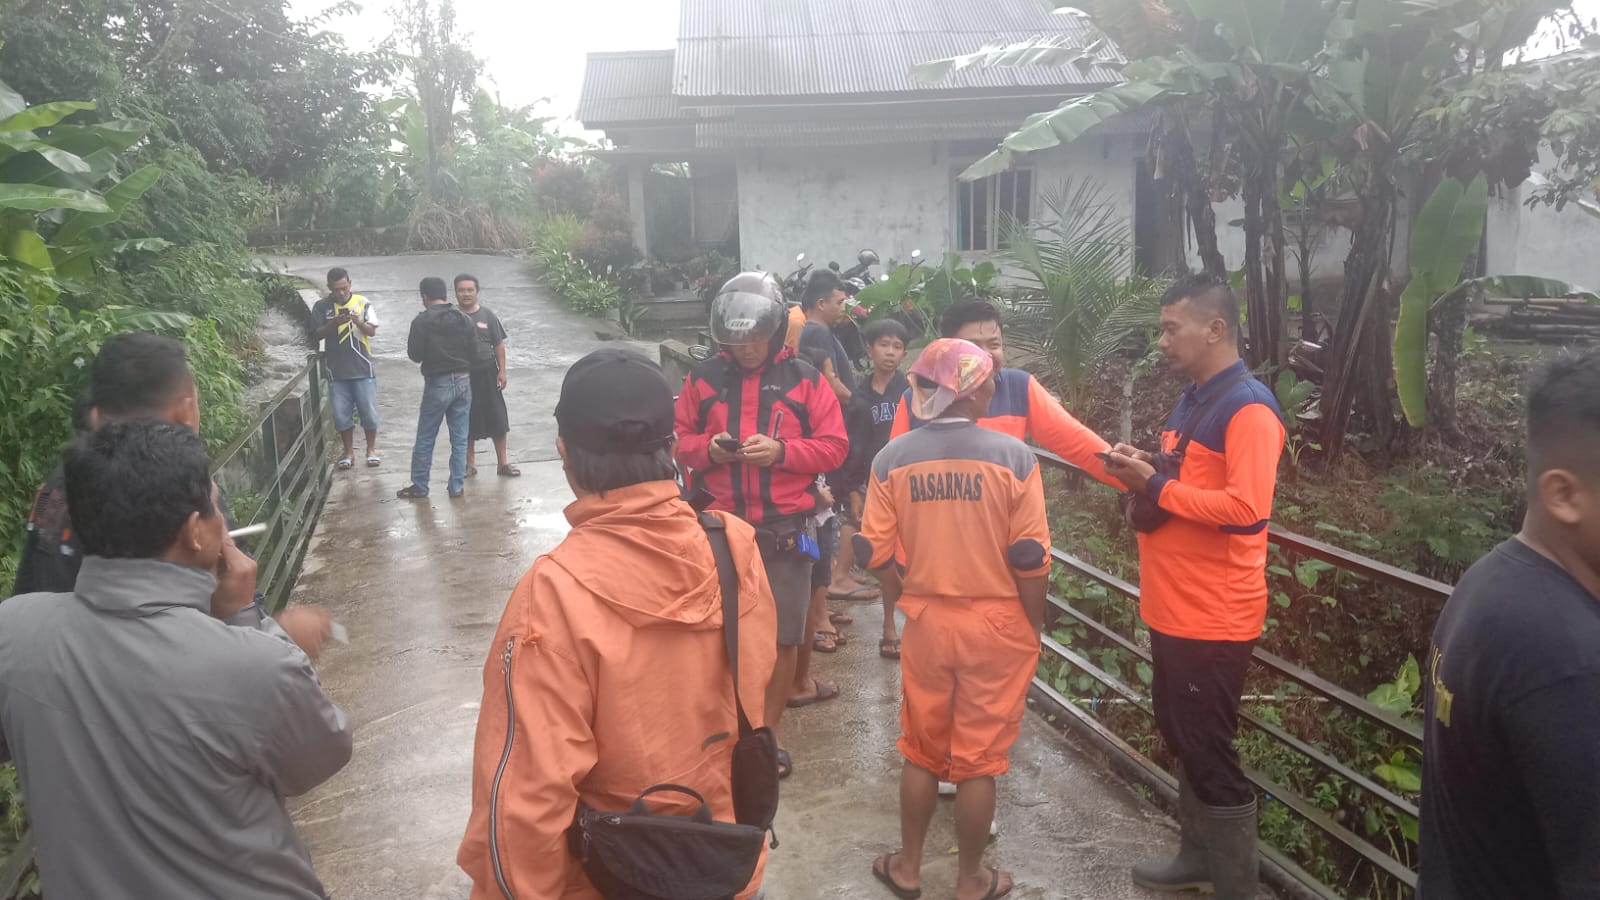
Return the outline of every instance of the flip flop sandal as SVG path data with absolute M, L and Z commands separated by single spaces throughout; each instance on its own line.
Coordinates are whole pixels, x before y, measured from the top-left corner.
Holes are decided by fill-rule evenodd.
M 901 658 L 901 641 L 898 639 L 880 639 L 879 654 L 882 658 L 897 660 Z
M 923 895 L 920 888 L 906 888 L 895 881 L 890 871 L 891 860 L 901 851 L 896 851 L 881 855 L 874 861 L 872 868 L 873 877 L 888 887 L 894 895 L 902 900 L 917 900 Z
M 813 652 L 833 654 L 838 649 L 837 633 L 819 630 L 814 633 Z
M 346 470 L 353 468 L 353 459 L 348 457 L 342 457 L 337 461 L 336 465 L 337 469 Z
M 981 900 L 996 900 L 1009 894 L 1015 886 L 1014 879 L 1012 884 L 1007 886 L 1003 891 L 998 889 L 1002 872 L 996 867 L 988 867 L 988 870 L 991 874 L 991 883 L 988 891 Z
M 827 598 L 833 600 L 864 602 L 875 601 L 881 599 L 881 592 L 877 587 L 863 586 L 846 592 L 835 592 L 831 591 L 827 594 Z
M 478 470 L 476 466 L 468 466 L 465 472 L 465 477 L 472 477 L 478 475 Z
M 396 496 L 401 499 L 426 499 L 428 495 L 422 492 L 414 485 L 410 485 L 398 491 Z
M 829 612 L 829 621 L 836 626 L 853 624 L 853 617 L 847 613 L 839 612 Z
M 839 693 L 837 686 L 828 685 L 814 678 L 815 695 L 805 698 L 790 698 L 785 705 L 790 708 L 801 708 L 838 697 Z
M 508 464 L 497 468 L 497 475 L 503 477 L 519 477 L 523 473 L 514 465 Z
M 788 751 L 781 748 L 777 750 L 776 758 L 777 762 L 777 771 L 779 779 L 786 779 L 793 771 L 793 766 L 792 759 Z
M 369 454 L 366 458 L 366 466 L 370 468 L 373 467 L 378 467 L 381 463 L 381 458 L 375 454 Z

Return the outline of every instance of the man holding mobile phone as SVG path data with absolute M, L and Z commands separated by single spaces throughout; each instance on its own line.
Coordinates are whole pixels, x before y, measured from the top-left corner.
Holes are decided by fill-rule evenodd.
M 307 327 L 314 343 L 321 342 L 330 377 L 330 398 L 333 417 L 343 443 L 343 452 L 337 464 L 338 469 L 349 470 L 354 464 L 353 434 L 357 417 L 365 431 L 367 467 L 377 467 L 381 461 L 376 449 L 379 421 L 371 343 L 379 324 L 377 313 L 365 296 L 352 293 L 350 276 L 344 268 L 334 267 L 327 274 L 329 294 L 314 305 L 308 314 Z
M 811 638 L 807 625 L 813 567 L 819 556 L 811 519 L 820 501 L 815 476 L 838 469 L 847 456 L 848 443 L 837 395 L 816 370 L 802 363 L 784 342 L 787 314 L 780 285 L 767 273 L 748 272 L 728 280 L 713 302 L 710 328 L 722 351 L 688 376 L 675 406 L 676 459 L 685 469 L 689 487 L 712 494 L 712 510 L 728 510 L 754 526 L 777 610 L 777 667 L 766 697 L 766 723 L 776 731 L 785 706 L 818 702 L 837 696 L 837 686 L 813 679 L 810 693 L 790 696 L 803 645 L 808 651 Z M 791 768 L 787 752 L 779 751 L 781 776 Z

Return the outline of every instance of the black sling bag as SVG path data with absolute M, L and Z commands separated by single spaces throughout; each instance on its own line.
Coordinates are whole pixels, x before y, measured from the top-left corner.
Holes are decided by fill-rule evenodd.
M 760 859 L 763 843 L 778 809 L 777 744 L 770 728 L 752 729 L 738 695 L 738 577 L 721 519 L 701 513 L 700 521 L 707 533 L 717 565 L 722 596 L 724 640 L 732 674 L 740 737 L 734 745 L 731 770 L 736 823 L 716 822 L 703 796 L 689 787 L 662 783 L 644 790 L 626 812 L 604 812 L 581 803 L 568 835 L 569 849 L 577 857 L 597 890 L 608 900 L 730 900 L 747 886 Z M 666 792 L 686 794 L 700 803 L 690 816 L 651 813 L 644 799 L 650 794 Z

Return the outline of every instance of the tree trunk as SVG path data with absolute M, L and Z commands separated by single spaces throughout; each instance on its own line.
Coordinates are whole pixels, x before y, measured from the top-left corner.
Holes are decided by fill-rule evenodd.
M 1215 107 L 1214 112 L 1206 172 L 1196 172 L 1188 179 L 1187 190 L 1188 217 L 1196 240 L 1196 248 L 1205 272 L 1223 278 L 1227 277 L 1227 266 L 1218 246 L 1215 216 L 1209 186 L 1212 179 L 1217 178 L 1224 165 L 1223 127 L 1224 119 L 1220 107 Z
M 1265 298 L 1269 315 L 1270 353 L 1266 356 L 1271 366 L 1271 378 L 1287 365 L 1287 301 L 1288 297 L 1284 232 L 1282 209 L 1279 200 L 1280 165 L 1275 155 L 1267 164 L 1262 185 L 1262 218 L 1268 244 L 1265 256 Z
M 1253 370 L 1272 360 L 1271 335 L 1271 318 L 1264 280 L 1262 253 L 1264 234 L 1262 183 L 1263 179 L 1258 168 L 1262 161 L 1252 159 L 1241 184 L 1244 209 L 1244 228 L 1245 250 L 1244 271 L 1248 344 L 1246 351 L 1247 363 Z
M 1130 364 L 1123 385 L 1119 427 L 1119 440 L 1126 444 L 1132 444 L 1133 408 L 1133 402 L 1135 382 L 1138 372 L 1137 364 Z
M 1429 384 L 1427 405 L 1428 411 L 1427 424 L 1430 429 L 1451 445 L 1458 445 L 1463 438 L 1459 423 L 1459 412 L 1456 404 L 1461 356 L 1464 350 L 1468 291 L 1462 290 L 1447 295 L 1432 315 L 1436 336 L 1436 354 Z
M 1329 463 L 1341 456 L 1354 401 L 1365 380 L 1370 382 L 1371 366 L 1361 366 L 1368 345 L 1386 331 L 1387 321 L 1382 295 L 1387 274 L 1393 218 L 1394 191 L 1388 180 L 1389 159 L 1386 155 L 1373 159 L 1371 171 L 1361 193 L 1362 216 L 1352 236 L 1352 247 L 1345 261 L 1340 314 L 1328 356 L 1329 363 L 1321 401 L 1322 443 Z M 1369 327 L 1368 319 L 1378 320 Z

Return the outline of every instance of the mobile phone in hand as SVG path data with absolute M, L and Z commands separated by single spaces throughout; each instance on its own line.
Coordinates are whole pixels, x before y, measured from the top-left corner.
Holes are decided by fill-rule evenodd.
M 728 452 L 738 452 L 742 446 L 741 442 L 736 438 L 715 438 L 714 441 L 719 447 Z
M 1102 462 L 1109 465 L 1112 461 L 1110 452 L 1096 452 L 1094 455 L 1102 460 Z

